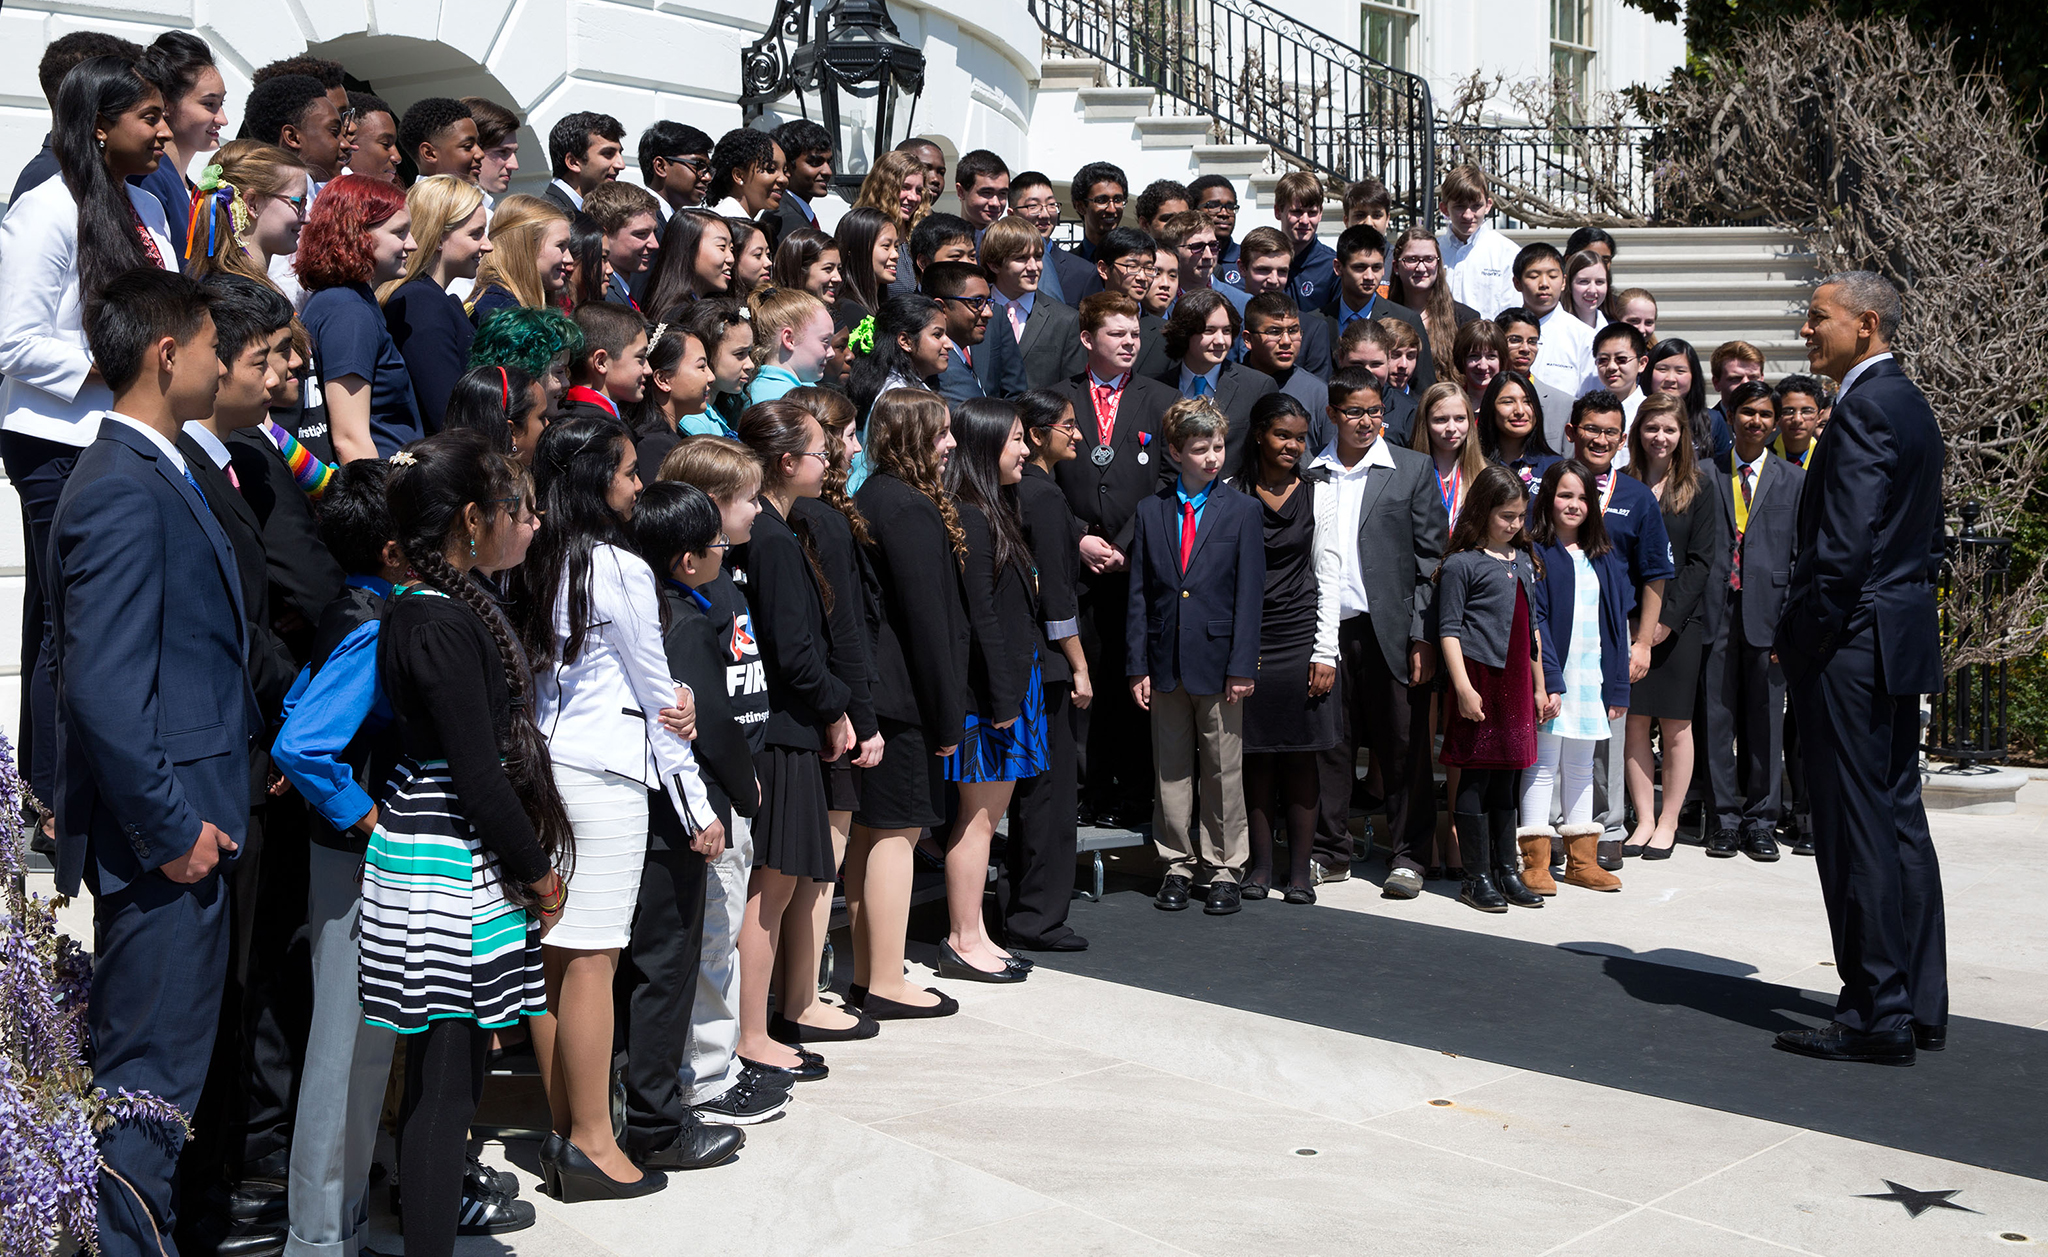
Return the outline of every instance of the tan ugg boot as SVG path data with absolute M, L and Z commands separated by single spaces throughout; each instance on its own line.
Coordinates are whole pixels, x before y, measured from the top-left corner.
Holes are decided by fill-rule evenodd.
M 1615 892 L 1621 888 L 1621 879 L 1598 867 L 1597 845 L 1604 828 L 1597 823 L 1561 826 L 1559 831 L 1567 845 L 1567 869 L 1562 881 L 1595 891 Z
M 1552 830 L 1546 825 L 1519 827 L 1516 832 L 1523 865 L 1521 880 L 1534 893 L 1545 896 L 1555 896 L 1558 888 L 1549 870 Z

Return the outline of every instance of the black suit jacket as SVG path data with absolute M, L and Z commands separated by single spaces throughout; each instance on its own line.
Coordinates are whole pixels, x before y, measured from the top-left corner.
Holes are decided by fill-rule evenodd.
M 967 365 L 957 347 L 948 355 L 945 369 L 936 378 L 936 390 L 954 405 L 974 397 L 1008 398 L 1018 396 L 1029 388 L 1022 355 L 1004 317 L 991 317 L 982 344 L 970 347 L 974 357 L 972 368 Z
M 1230 421 L 1226 442 L 1225 475 L 1235 475 L 1248 431 L 1252 406 L 1260 397 L 1278 391 L 1278 386 L 1270 376 L 1236 362 L 1225 361 L 1221 366 L 1212 400 Z M 1179 393 L 1179 378 L 1183 363 L 1171 362 L 1154 377 Z
M 541 194 L 544 198 L 557 205 L 573 216 L 582 212 L 580 208 L 572 202 L 568 195 L 552 180 L 545 186 Z
M 1384 297 L 1376 297 L 1368 316 L 1376 320 L 1385 317 L 1394 317 L 1411 325 L 1425 350 L 1419 354 L 1414 374 L 1410 382 L 1410 390 L 1418 396 L 1435 382 L 1434 363 L 1426 348 L 1429 342 L 1419 312 Z M 1337 322 L 1342 303 L 1341 287 L 1321 309 L 1332 353 L 1341 335 Z M 1304 314 L 1305 325 L 1311 316 Z
M 1098 272 L 1092 263 L 1048 240 L 1045 246 L 1045 266 L 1050 269 L 1055 268 L 1061 290 L 1061 299 L 1067 304 L 1077 308 L 1081 301 L 1090 295 L 1102 291 L 1104 286 Z
M 1394 468 L 1373 467 L 1366 475 L 1355 545 L 1346 548 L 1345 563 L 1359 565 L 1375 633 L 1388 669 L 1397 677 L 1409 676 L 1408 652 L 1411 642 L 1433 639 L 1434 574 L 1447 544 L 1447 519 L 1431 456 L 1389 443 Z M 1335 484 L 1319 487 L 1318 492 L 1338 492 Z
M 1175 474 L 1166 452 L 1162 416 L 1180 396 L 1176 390 L 1155 380 L 1135 373 L 1123 389 L 1110 445 L 1115 455 L 1106 466 L 1094 463 L 1098 432 L 1087 370 L 1053 388 L 1072 402 L 1079 434 L 1077 440 L 1078 456 L 1059 464 L 1055 475 L 1085 533 L 1101 537 L 1128 554 L 1137 504 L 1173 480 Z
M 298 485 L 277 446 L 258 430 L 243 430 L 228 437 L 231 464 L 240 482 L 240 496 L 257 520 L 268 574 L 270 611 L 273 620 L 295 611 L 306 627 L 278 632 L 298 664 L 309 662 L 313 645 L 312 629 L 320 624 L 327 608 L 346 587 L 346 574 L 319 537 L 317 511 Z
M 960 743 L 969 699 L 967 688 L 970 630 L 963 599 L 959 567 L 938 509 L 924 494 L 889 473 L 870 474 L 856 493 L 856 502 L 867 523 L 870 537 L 868 556 L 881 590 L 882 611 L 875 649 L 875 707 L 878 715 L 922 727 L 928 752 Z
M 1419 401 L 1419 394 L 1386 388 L 1382 395 L 1383 413 L 1382 419 L 1385 436 L 1398 445 L 1411 446 Z
M 188 434 L 181 434 L 176 444 L 203 493 L 207 503 L 226 534 L 234 554 L 246 620 L 249 645 L 247 662 L 250 684 L 266 725 L 265 743 L 281 717 L 283 701 L 296 675 L 298 664 L 272 626 L 269 594 L 270 580 L 260 521 L 243 497 L 203 447 Z
M 1079 633 L 1079 592 L 1081 565 L 1077 546 L 1082 530 L 1055 478 L 1035 464 L 1027 462 L 1017 492 L 1020 518 L 1038 571 L 1041 674 L 1046 684 L 1071 682 L 1072 676 L 1068 658 L 1056 641 Z
M 248 751 L 255 721 L 245 664 L 247 645 L 241 582 L 227 535 L 202 497 L 153 443 L 124 424 L 108 419 L 80 456 L 55 509 L 46 561 L 57 656 L 57 889 L 75 896 L 89 860 L 96 894 L 113 894 L 191 848 L 204 819 L 239 844 L 246 838 L 250 797 Z
M 1893 359 L 1873 363 L 1837 403 L 1810 459 L 1797 512 L 1797 554 L 1776 642 L 1790 678 L 1824 667 L 1842 641 L 1867 627 L 1874 633 L 1888 692 L 1899 696 L 1939 690 L 1942 676 L 1934 584 L 1944 553 L 1941 487 L 1945 448 L 1938 424 L 1924 396 Z
M 1771 647 L 1786 597 L 1796 546 L 1796 512 L 1806 473 L 1774 453 L 1766 453 L 1764 470 L 1755 488 L 1741 540 L 1743 586 L 1739 600 L 1741 623 L 1731 627 L 1726 618 L 1738 601 L 1728 586 L 1737 539 L 1732 475 L 1735 453 L 1710 470 L 1709 480 L 1719 525 L 1712 548 L 1714 561 L 1708 582 L 1716 597 L 1710 600 L 1708 626 L 1716 644 L 1738 629 L 1743 642 L 1753 647 Z
M 1164 320 L 1155 314 L 1142 313 L 1140 319 L 1140 348 L 1133 369 L 1136 374 L 1153 378 L 1159 378 L 1169 363 L 1164 341 Z
M 1041 290 L 1035 297 L 1019 343 L 1028 384 L 1032 388 L 1051 387 L 1086 370 L 1086 351 L 1079 339 L 1078 313 L 1073 306 L 1053 298 Z M 1008 316 L 1002 313 L 998 316 L 1007 328 Z

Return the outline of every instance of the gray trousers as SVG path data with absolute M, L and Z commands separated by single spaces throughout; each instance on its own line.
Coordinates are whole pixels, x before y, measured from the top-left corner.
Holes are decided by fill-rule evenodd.
M 1627 799 L 1625 780 L 1626 755 L 1625 750 L 1626 714 L 1621 718 L 1610 721 L 1610 737 L 1595 744 L 1593 781 L 1594 787 L 1593 820 L 1603 825 L 1602 840 L 1625 841 L 1627 837 L 1626 817 Z
M 361 856 L 310 844 L 308 914 L 314 1001 L 290 1154 L 287 1257 L 358 1257 L 367 1223 L 366 1186 L 396 1038 L 391 1031 L 368 1025 L 363 1019 L 358 984 Z
M 735 813 L 730 830 L 732 845 L 711 862 L 707 875 L 702 951 L 685 1055 L 680 1070 L 685 1105 L 704 1104 L 725 1093 L 736 1082 L 743 1067 L 737 1056 L 739 983 L 736 943 L 743 921 L 752 864 L 753 846 L 749 822 Z

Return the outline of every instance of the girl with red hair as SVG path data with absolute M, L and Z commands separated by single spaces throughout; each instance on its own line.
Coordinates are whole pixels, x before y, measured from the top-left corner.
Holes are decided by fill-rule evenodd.
M 408 256 L 416 250 L 404 193 L 393 185 L 364 176 L 343 175 L 321 188 L 300 238 L 294 266 L 309 296 L 300 316 L 311 337 L 328 410 L 333 447 L 338 462 L 385 457 L 424 435 L 411 380 L 374 293 L 377 285 L 399 278 Z

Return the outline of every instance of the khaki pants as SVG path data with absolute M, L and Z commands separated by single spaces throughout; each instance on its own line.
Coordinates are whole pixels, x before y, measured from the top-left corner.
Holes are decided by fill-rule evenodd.
M 1221 694 L 1201 695 L 1153 688 L 1150 711 L 1157 793 L 1154 816 L 1154 845 L 1169 874 L 1188 876 L 1199 885 L 1212 880 L 1237 883 L 1250 853 L 1242 779 L 1242 703 L 1228 703 Z M 1199 839 L 1191 835 L 1198 792 L 1200 802 Z

